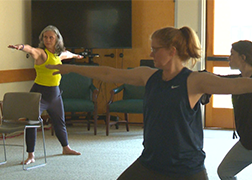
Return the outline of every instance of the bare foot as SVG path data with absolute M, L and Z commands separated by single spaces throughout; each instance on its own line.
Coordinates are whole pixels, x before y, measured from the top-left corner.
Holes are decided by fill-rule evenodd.
M 73 150 L 68 146 L 70 145 L 63 147 L 63 155 L 81 155 L 81 153 Z
M 27 165 L 35 162 L 35 157 L 33 151 L 32 153 L 28 153 L 28 157 L 24 162 L 25 165 Z M 20 163 L 23 164 L 23 162 Z

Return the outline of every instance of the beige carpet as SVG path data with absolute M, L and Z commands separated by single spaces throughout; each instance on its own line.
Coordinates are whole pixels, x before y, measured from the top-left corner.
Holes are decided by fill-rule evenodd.
M 104 128 L 101 124 L 98 128 L 98 133 L 95 137 L 93 134 L 93 129 L 87 131 L 86 127 L 81 125 L 75 125 L 68 128 L 69 141 L 72 148 L 81 152 L 82 156 L 65 156 L 61 155 L 62 148 L 55 136 L 51 136 L 51 131 L 47 129 L 46 134 L 47 165 L 43 167 L 27 171 L 23 171 L 21 165 L 19 165 L 22 158 L 22 147 L 8 146 L 7 151 L 8 164 L 0 166 L 0 180 L 24 180 L 28 179 L 45 180 L 115 180 L 140 154 L 142 150 L 142 132 L 143 130 L 141 126 L 130 126 L 130 131 L 126 132 L 125 128 L 122 124 L 119 129 L 112 128 L 110 132 L 110 136 L 106 137 Z M 207 155 L 206 162 L 206 166 L 209 177 L 210 180 L 217 180 L 219 179 L 216 172 L 217 167 L 225 154 L 237 140 L 232 140 L 232 131 L 214 130 L 204 130 L 205 137 L 204 148 Z M 39 132 L 36 148 L 36 163 L 40 163 L 43 161 L 42 157 L 42 145 L 41 132 Z M 238 175 L 238 179 L 245 180 L 250 180 L 252 176 L 252 166 L 244 170 Z M 7 144 L 16 143 L 22 143 L 23 139 L 23 136 L 16 137 L 7 139 Z M 0 157 L 3 161 L 3 150 L 0 146 Z

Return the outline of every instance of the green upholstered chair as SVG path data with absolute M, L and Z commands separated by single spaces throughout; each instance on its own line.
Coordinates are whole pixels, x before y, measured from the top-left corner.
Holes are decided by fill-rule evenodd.
M 111 96 L 109 102 L 107 103 L 106 122 L 106 133 L 107 137 L 109 134 L 109 130 L 110 126 L 115 124 L 116 125 L 119 123 L 125 123 L 126 125 L 126 130 L 129 131 L 128 121 L 128 117 L 129 113 L 138 114 L 142 114 L 143 112 L 143 99 L 145 91 L 145 87 L 143 86 L 137 86 L 126 84 L 124 84 L 110 91 Z M 124 113 L 125 117 L 125 119 L 124 120 L 116 121 L 110 121 L 110 113 L 113 112 Z M 123 96 L 122 100 L 114 101 L 114 95 L 123 91 Z
M 89 78 L 78 74 L 76 73 L 71 73 L 63 75 L 62 76 L 60 87 L 60 89 L 63 91 L 62 96 L 64 107 L 66 119 L 66 123 L 83 122 L 88 122 L 88 130 L 90 130 L 90 123 L 94 123 L 94 135 L 98 134 L 97 133 L 97 102 L 98 90 L 93 84 L 92 79 Z

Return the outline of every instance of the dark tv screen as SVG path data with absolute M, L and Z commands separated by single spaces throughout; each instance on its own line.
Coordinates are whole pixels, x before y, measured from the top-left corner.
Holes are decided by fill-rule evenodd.
M 32 0 L 31 3 L 31 20 L 32 32 L 32 45 L 37 47 L 39 42 L 38 38 L 41 31 L 48 25 L 53 25 L 57 27 L 63 37 L 65 47 L 70 48 L 110 49 L 115 49 L 132 48 L 131 7 L 131 0 L 92 0 Z

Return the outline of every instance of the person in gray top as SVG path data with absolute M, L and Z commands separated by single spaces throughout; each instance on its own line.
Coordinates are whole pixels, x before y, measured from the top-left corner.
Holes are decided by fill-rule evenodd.
M 240 139 L 230 150 L 226 155 L 220 164 L 218 168 L 218 174 L 221 180 L 236 180 L 235 174 L 236 175 L 245 168 L 252 163 L 252 102 L 252 93 L 248 93 L 246 94 L 236 95 L 232 94 L 232 100 L 234 111 L 236 130 Z M 232 69 L 239 69 L 242 74 L 236 75 L 229 75 L 225 77 L 234 78 L 243 77 L 252 78 L 252 42 L 247 40 L 242 40 L 232 44 L 231 54 L 229 58 L 229 64 Z

